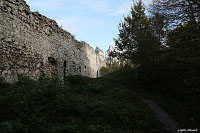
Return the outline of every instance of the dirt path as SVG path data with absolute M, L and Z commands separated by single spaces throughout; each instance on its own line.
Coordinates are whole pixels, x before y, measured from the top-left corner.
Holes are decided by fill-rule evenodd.
M 160 123 L 164 125 L 166 129 L 169 133 L 178 133 L 178 128 L 179 130 L 180 126 L 177 122 L 174 121 L 172 117 L 168 114 L 160 107 L 153 101 L 151 100 L 143 100 L 155 114 Z

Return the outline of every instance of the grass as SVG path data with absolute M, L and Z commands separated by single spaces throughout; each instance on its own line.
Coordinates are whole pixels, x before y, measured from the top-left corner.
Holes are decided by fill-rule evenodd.
M 118 71 L 114 73 L 108 75 L 105 79 L 109 80 L 110 78 L 111 82 L 115 82 L 120 84 L 132 91 L 134 94 L 145 98 L 146 99 L 150 99 L 156 101 L 156 103 L 160 106 L 178 122 L 183 128 L 194 129 L 200 129 L 200 105 L 199 101 L 200 99 L 198 97 L 191 95 L 194 93 L 188 93 L 188 94 L 184 96 L 183 96 L 181 91 L 185 92 L 183 88 L 175 89 L 171 92 L 172 91 L 168 88 L 171 91 L 167 91 L 166 88 L 162 88 L 162 85 L 159 89 L 159 90 L 146 85 L 140 84 L 137 83 L 137 78 L 135 71 L 130 69 L 126 69 L 124 70 Z M 187 91 L 187 93 L 190 88 L 188 85 Z M 184 98 L 187 96 L 188 100 Z
M 26 77 L 21 77 L 17 83 L 13 85 L 5 84 L 1 84 L 0 91 L 0 132 L 5 133 L 9 133 L 16 132 L 14 133 L 31 132 L 76 132 L 74 133 L 83 132 L 89 132 L 100 133 L 104 132 L 109 133 L 144 133 L 149 132 L 147 133 L 165 132 L 162 127 L 157 121 L 152 113 L 136 94 L 129 90 L 125 89 L 120 82 L 113 82 L 109 80 L 112 76 L 111 77 L 94 79 L 78 76 L 71 76 L 66 78 L 64 83 L 55 78 L 52 79 L 48 78 L 44 78 L 37 81 L 34 81 Z
M 159 106 L 160 106 L 172 116 L 182 127 L 182 128 L 191 129 L 200 129 L 200 116 L 199 111 L 200 113 L 199 101 L 190 101 L 182 100 L 178 98 L 170 96 L 167 97 L 166 95 L 155 92 L 143 90 L 141 89 L 137 91 L 138 95 L 145 97 L 147 99 L 151 99 L 157 102 Z

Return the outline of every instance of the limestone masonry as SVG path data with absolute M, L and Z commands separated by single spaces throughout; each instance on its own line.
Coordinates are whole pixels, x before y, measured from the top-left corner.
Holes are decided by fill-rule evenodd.
M 99 74 L 99 70 L 101 67 L 106 65 L 104 57 L 104 52 L 98 48 L 94 52 L 94 49 L 84 42 L 80 42 L 74 39 L 72 35 L 58 26 L 56 22 L 44 16 L 37 12 L 31 12 L 29 7 L 24 0 L 0 0 L 0 77 L 2 77 L 8 82 L 14 82 L 18 79 L 16 75 L 21 74 L 26 75 L 34 79 L 37 79 L 43 76 L 47 76 L 52 77 L 53 75 L 57 75 L 62 78 L 70 74 L 75 75 L 80 75 L 87 76 L 95 78 Z

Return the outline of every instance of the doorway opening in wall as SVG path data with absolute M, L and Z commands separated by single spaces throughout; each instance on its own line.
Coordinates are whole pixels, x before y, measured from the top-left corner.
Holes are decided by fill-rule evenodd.
M 80 74 L 82 72 L 81 67 L 80 65 L 79 68 Z
M 51 70 L 50 72 L 51 76 L 55 76 L 57 73 L 57 63 L 56 59 L 52 57 L 48 57 L 48 62 L 50 66 Z
M 68 62 L 64 61 L 63 67 L 64 79 L 66 76 L 66 71 L 67 63 Z
M 99 76 L 99 71 L 97 71 L 97 79 Z

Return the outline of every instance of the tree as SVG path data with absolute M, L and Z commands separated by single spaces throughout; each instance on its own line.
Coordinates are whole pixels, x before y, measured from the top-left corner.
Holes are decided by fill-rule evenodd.
M 164 19 L 165 19 L 165 15 L 164 17 L 163 15 L 156 12 L 154 12 L 151 17 L 150 19 L 150 23 L 154 36 L 156 36 L 158 39 L 158 41 L 163 42 L 163 39 L 166 37 L 165 34 L 167 30 L 167 24 Z
M 166 45 L 168 46 L 168 50 L 172 51 L 174 58 L 181 57 L 186 57 L 186 58 L 199 55 L 200 41 L 199 42 L 200 37 L 199 33 L 200 25 L 200 1 L 198 0 L 154 0 L 151 11 L 152 13 L 157 14 L 163 16 L 164 22 L 167 22 L 169 26 L 169 30 L 168 31 L 165 35 Z
M 200 67 L 199 69 L 200 61 L 200 24 L 199 22 L 200 18 L 199 1 L 191 0 L 157 0 L 154 3 L 151 11 L 155 14 L 160 14 L 158 15 L 164 16 L 164 22 L 168 22 L 168 31 L 164 33 L 165 37 L 165 43 L 166 47 L 161 52 L 159 61 L 158 61 L 156 66 L 154 66 L 154 70 L 151 74 L 148 68 L 145 73 L 141 76 L 143 84 L 156 88 L 164 93 L 169 93 L 175 96 L 178 96 L 186 99 L 189 98 L 199 97 Z M 153 34 L 160 35 L 157 32 Z M 158 31 L 161 29 L 158 26 Z M 144 81 L 148 81 L 145 84 Z
M 117 52 L 116 52 L 112 55 L 116 55 L 116 53 L 119 57 L 120 58 L 130 61 L 135 64 L 142 65 L 148 64 L 149 63 L 153 61 L 154 59 L 153 55 L 155 51 L 159 51 L 160 47 L 160 43 L 157 38 L 156 35 L 154 35 L 151 27 L 149 18 L 145 15 L 145 9 L 143 5 L 142 0 L 140 0 L 132 6 L 130 14 L 126 17 L 124 17 L 124 21 L 119 24 L 119 35 L 118 39 L 115 39 L 116 46 L 119 52 Z
M 168 22 L 169 23 L 174 25 L 175 24 L 180 25 L 178 24 L 185 23 L 186 23 L 190 21 L 195 21 L 199 22 L 200 20 L 200 1 L 198 0 L 154 0 L 152 6 L 152 12 L 156 12 L 163 15 Z
M 200 51 L 199 53 L 200 45 L 200 27 L 195 23 L 190 22 L 187 24 L 181 25 L 173 30 L 170 31 L 167 36 L 167 44 L 171 50 L 182 51 L 183 56 L 196 56 L 193 54 L 197 54 L 197 52 L 199 57 L 200 55 Z

